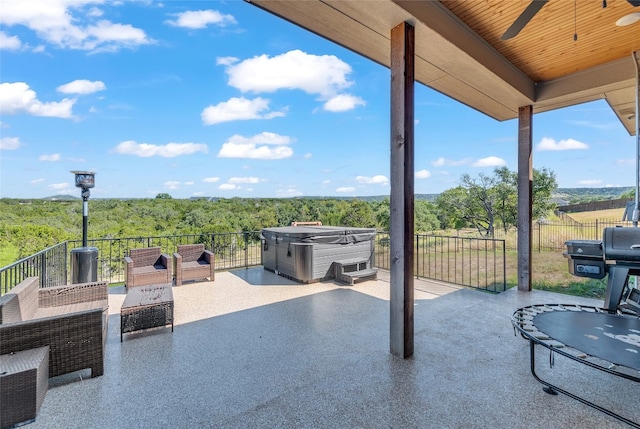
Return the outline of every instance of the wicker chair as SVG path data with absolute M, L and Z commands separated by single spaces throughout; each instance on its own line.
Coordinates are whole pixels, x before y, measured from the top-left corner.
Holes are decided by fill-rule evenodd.
M 104 355 L 108 316 L 108 282 L 96 282 L 40 288 L 38 277 L 29 277 L 5 294 L 0 297 L 0 349 L 2 354 L 6 354 L 49 346 L 49 378 L 83 369 L 90 368 L 92 377 L 101 376 L 104 371 Z
M 174 270 L 176 282 L 176 286 L 181 285 L 183 281 L 188 280 L 209 279 L 214 282 L 215 272 L 215 256 L 213 252 L 205 249 L 203 244 L 193 244 L 191 245 L 179 245 L 176 253 L 174 253 Z
M 129 256 L 125 257 L 126 267 L 126 288 L 155 284 L 168 284 L 172 283 L 172 276 L 169 256 L 161 253 L 161 247 L 148 247 L 150 248 L 129 249 Z

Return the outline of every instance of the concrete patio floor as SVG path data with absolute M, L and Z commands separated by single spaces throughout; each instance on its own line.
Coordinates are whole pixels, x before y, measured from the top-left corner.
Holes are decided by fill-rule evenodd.
M 529 372 L 529 343 L 513 333 L 509 318 L 517 307 L 538 303 L 576 303 L 599 306 L 602 302 L 539 291 L 524 293 L 512 290 L 497 295 L 434 282 L 415 280 L 415 356 L 404 360 L 389 354 L 389 274 L 381 271 L 379 280 L 346 287 L 330 281 L 301 285 L 258 268 L 216 273 L 216 282 L 193 283 L 173 288 L 175 304 L 175 332 L 165 327 L 126 335 L 120 343 L 120 307 L 124 299 L 124 288 L 111 288 L 104 376 L 91 379 L 84 371 L 51 379 L 48 393 L 35 421 L 27 429 L 52 428 L 533 428 L 623 428 L 627 425 L 563 395 L 548 396 Z M 540 352 L 540 369 L 569 390 L 576 391 L 639 422 L 637 383 L 619 380 L 557 357 L 553 370 L 549 369 L 548 353 Z

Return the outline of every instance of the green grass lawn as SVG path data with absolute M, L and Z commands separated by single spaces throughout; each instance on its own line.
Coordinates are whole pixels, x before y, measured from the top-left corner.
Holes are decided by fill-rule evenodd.
M 606 278 L 601 280 L 592 279 L 577 277 L 569 273 L 568 266 L 568 259 L 564 258 L 561 251 L 548 251 L 546 252 L 536 252 L 532 254 L 532 288 L 535 289 L 586 297 L 603 299 L 606 288 Z M 509 287 L 517 286 L 517 255 L 515 251 L 509 251 L 507 254 L 507 283 Z

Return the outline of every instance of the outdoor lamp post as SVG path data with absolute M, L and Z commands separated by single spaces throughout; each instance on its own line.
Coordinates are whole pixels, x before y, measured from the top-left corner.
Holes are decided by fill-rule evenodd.
M 97 281 L 97 265 L 98 249 L 94 247 L 87 247 L 88 213 L 88 200 L 90 196 L 90 188 L 93 188 L 95 184 L 95 173 L 87 171 L 72 171 L 75 175 L 75 186 L 81 189 L 81 195 L 83 202 L 82 248 L 77 248 L 72 250 L 72 283 L 80 283 L 93 282 Z
M 86 171 L 72 171 L 75 175 L 75 186 L 82 189 L 81 194 L 83 201 L 83 231 L 82 246 L 87 248 L 88 211 L 88 200 L 90 196 L 90 190 L 88 189 L 95 187 L 95 173 Z

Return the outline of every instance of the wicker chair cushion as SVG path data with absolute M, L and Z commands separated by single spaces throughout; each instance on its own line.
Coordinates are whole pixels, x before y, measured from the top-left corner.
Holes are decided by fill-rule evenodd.
M 7 323 L 11 323 L 18 322 L 22 321 L 19 304 L 19 300 L 17 295 L 9 293 L 1 297 L 0 298 L 0 324 Z
M 103 309 L 108 308 L 108 300 L 101 301 L 84 302 L 54 307 L 49 307 L 39 308 L 34 318 L 35 319 L 54 316 L 58 316 L 62 314 L 69 314 L 98 308 Z
M 164 267 L 163 265 L 158 264 L 153 266 L 149 266 L 135 267 L 133 271 L 135 275 L 146 274 L 152 274 L 156 273 L 160 270 L 162 270 L 166 271 L 168 267 Z
M 157 264 L 161 265 L 160 263 L 161 251 L 161 247 L 148 247 L 150 248 L 129 249 L 129 256 L 133 261 L 134 267 L 139 267 L 152 266 Z
M 39 281 L 37 277 L 33 277 L 24 280 L 0 299 L 0 323 L 7 323 L 16 322 L 33 319 L 38 308 L 38 295 Z
M 199 260 L 190 262 L 182 263 L 182 268 L 183 270 L 196 269 L 200 269 L 204 266 L 208 266 L 209 264 L 203 259 Z
M 179 245 L 177 248 L 177 252 L 182 258 L 183 265 L 186 262 L 193 262 L 197 261 L 202 258 L 205 249 L 203 244 L 196 244 L 192 245 Z

